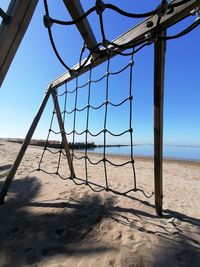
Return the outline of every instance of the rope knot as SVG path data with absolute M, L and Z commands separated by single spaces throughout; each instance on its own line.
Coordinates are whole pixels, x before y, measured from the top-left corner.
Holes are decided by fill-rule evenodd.
M 97 0 L 96 3 L 96 13 L 99 15 L 103 13 L 105 9 L 105 5 L 103 1 L 101 0 Z
M 45 27 L 47 28 L 51 28 L 53 24 L 53 22 L 51 18 L 52 17 L 50 17 L 46 15 L 44 15 L 43 18 L 43 22 Z
M 156 10 L 156 14 L 157 14 L 159 18 L 160 16 L 160 18 L 165 16 L 166 15 L 167 15 L 168 8 L 168 4 L 167 1 L 164 1 L 163 3 L 158 6 Z

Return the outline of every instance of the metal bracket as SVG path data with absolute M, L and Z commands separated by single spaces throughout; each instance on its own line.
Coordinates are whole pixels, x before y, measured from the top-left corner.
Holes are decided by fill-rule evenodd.
M 145 35 L 145 39 L 148 45 L 152 44 L 156 41 L 156 37 L 151 33 L 150 32 L 146 34 Z
M 69 72 L 72 77 L 76 77 L 78 75 L 78 71 L 74 69 L 70 69 Z
M 200 7 L 197 7 L 197 8 L 191 11 L 190 14 L 194 16 L 195 15 L 198 17 L 194 20 L 197 21 L 200 19 Z

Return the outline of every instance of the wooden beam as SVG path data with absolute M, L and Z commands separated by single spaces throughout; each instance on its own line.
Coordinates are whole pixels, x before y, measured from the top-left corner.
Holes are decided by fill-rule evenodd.
M 0 204 L 2 204 L 4 203 L 4 199 L 14 178 L 16 172 L 22 160 L 27 148 L 30 143 L 32 137 L 40 119 L 43 112 L 47 103 L 52 90 L 50 87 L 47 91 L 45 96 L 37 113 L 33 121 L 25 138 L 20 150 L 14 163 L 10 171 L 7 176 L 0 193 Z
M 164 88 L 164 75 L 165 59 L 166 45 L 166 41 L 156 41 L 154 45 L 154 174 L 155 202 L 156 212 L 160 217 L 162 214 L 163 190 L 163 179 L 162 175 L 163 173 L 163 166 L 162 168 L 163 162 L 163 110 Z M 158 37 L 166 37 L 166 31 L 163 31 L 158 34 Z
M 7 13 L 11 18 L 10 23 L 6 24 L 2 22 L 0 26 L 0 86 L 1 86 L 5 77 L 14 57 L 24 35 L 30 22 L 35 9 L 38 2 L 38 0 L 12 0 L 9 5 Z
M 82 37 L 86 44 L 88 49 L 91 51 L 97 44 L 96 38 L 88 21 L 86 17 L 85 19 L 84 19 L 80 22 L 76 24 L 77 27 Z M 80 2 L 80 0 L 63 0 L 64 3 L 70 14 L 72 18 L 72 19 L 76 19 L 80 17 L 84 14 L 84 11 Z M 96 53 L 92 53 L 93 58 L 97 58 L 97 54 Z M 97 51 L 99 50 L 98 48 Z
M 131 41 L 134 43 L 138 41 L 138 40 L 142 38 L 149 33 L 153 32 L 155 29 L 157 23 L 158 17 L 157 15 L 154 15 L 141 23 L 132 29 L 131 29 L 114 40 L 118 45 L 122 45 L 124 43 Z M 177 7 L 175 7 L 173 13 L 167 15 L 161 18 L 161 20 L 159 26 L 160 30 L 163 30 L 168 28 L 172 26 L 187 17 L 190 16 L 190 12 L 197 7 L 200 7 L 200 3 L 199 0 L 192 0 L 187 3 Z M 174 3 L 179 2 L 181 1 L 179 0 L 175 1 L 174 2 Z M 150 26 L 147 25 L 152 25 Z
M 56 113 L 60 130 L 63 144 L 65 151 L 68 163 L 69 168 L 71 173 L 71 178 L 75 178 L 75 174 L 72 161 L 70 154 L 69 146 L 68 143 L 67 138 L 65 132 L 64 124 L 62 118 L 60 109 L 59 104 L 57 97 L 56 92 L 54 89 L 52 92 L 52 96 Z
M 113 42 L 118 45 L 122 45 L 125 43 L 129 42 L 136 43 L 147 35 L 147 34 L 155 31 L 156 23 L 158 19 L 158 15 L 154 15 L 128 31 L 117 38 Z M 183 5 L 179 6 L 174 9 L 174 12 L 163 17 L 162 18 L 160 24 L 160 30 L 166 29 L 167 28 L 175 24 L 186 17 L 189 16 L 191 11 L 196 8 L 200 6 L 200 1 L 198 0 L 191 0 L 191 1 Z M 52 87 L 52 88 L 56 88 L 62 85 L 67 81 L 70 81 L 74 77 L 68 72 L 62 75 L 56 79 L 51 83 Z M 107 60 L 107 56 L 102 54 L 102 55 L 100 59 L 96 61 L 95 62 L 92 66 L 94 67 L 102 63 Z M 87 64 L 85 66 L 80 72 L 81 75 L 89 70 L 89 65 L 91 61 L 89 60 Z M 79 64 L 72 68 L 75 70 L 79 68 Z M 153 26 L 149 27 L 148 24 Z M 174 2 L 178 2 L 180 1 L 176 1 Z M 102 51 L 104 50 L 106 49 L 102 49 Z

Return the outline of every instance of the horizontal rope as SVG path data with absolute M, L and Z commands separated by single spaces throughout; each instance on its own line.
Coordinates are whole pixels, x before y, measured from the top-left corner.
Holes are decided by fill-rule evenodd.
M 75 110 L 75 108 L 70 111 L 68 111 L 66 110 L 60 113 L 61 114 L 65 113 L 69 115 L 75 112 L 76 111 L 81 112 L 88 108 L 96 110 L 100 109 L 106 105 L 109 105 L 113 107 L 118 107 L 122 105 L 128 101 L 128 99 L 129 101 L 131 96 L 130 96 L 126 98 L 125 99 L 118 103 L 113 103 L 109 101 L 105 102 L 107 103 L 104 102 L 97 106 L 89 105 L 87 105 L 81 108 L 76 108 Z
M 144 18 L 152 16 L 156 14 L 157 14 L 157 8 L 154 9 L 150 11 L 138 14 L 134 13 L 131 13 L 121 9 L 118 7 L 112 4 L 106 3 L 104 3 L 104 8 L 112 10 L 123 16 L 130 18 L 136 18 L 134 19 L 140 18 Z M 93 6 L 83 14 L 83 15 L 76 19 L 74 19 L 70 21 L 66 21 L 50 18 L 49 15 L 47 15 L 48 19 L 51 23 L 55 23 L 55 24 L 68 26 L 77 24 L 78 23 L 79 23 L 91 14 L 96 11 L 97 13 L 98 9 L 98 6 Z M 184 1 L 180 1 L 177 3 L 169 3 L 168 8 L 170 10 L 172 8 L 180 6 L 186 3 L 190 2 L 190 0 L 182 0 Z M 43 1 L 46 2 L 46 8 L 47 6 L 47 1 L 45 0 Z
M 171 36 L 161 37 L 159 37 L 159 40 L 170 40 L 179 38 L 189 33 L 199 26 L 200 24 L 200 19 L 197 20 L 192 24 L 185 29 L 179 33 L 175 35 Z
M 69 180 L 73 181 L 76 185 L 84 185 L 88 186 L 95 192 L 97 192 L 108 191 L 118 195 L 130 197 L 129 196 L 128 194 L 132 192 L 137 192 L 137 191 L 142 193 L 146 198 L 151 198 L 154 194 L 154 192 L 150 193 L 152 194 L 146 194 L 142 189 L 136 188 L 138 189 L 133 188 L 124 192 L 120 192 L 111 188 L 100 185 L 90 181 L 86 182 L 84 179 L 77 177 L 73 178 L 69 176 L 66 177 L 60 174 L 61 173 L 53 172 L 49 172 L 45 170 L 41 169 L 37 169 L 33 171 L 41 171 L 45 173 L 46 174 L 52 175 L 56 175 L 60 177 L 63 180 Z M 92 186 L 99 188 L 99 190 L 94 189 Z M 76 182 L 78 181 L 82 182 L 80 183 Z

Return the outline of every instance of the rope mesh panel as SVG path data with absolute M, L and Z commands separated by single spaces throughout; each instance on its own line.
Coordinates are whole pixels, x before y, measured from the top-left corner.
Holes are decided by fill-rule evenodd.
M 117 71 L 112 71 L 111 66 L 111 60 L 108 54 L 106 64 L 106 72 L 98 78 L 94 77 L 94 69 L 90 69 L 86 74 L 88 80 L 81 85 L 79 81 L 80 77 L 77 74 L 74 79 L 76 85 L 72 86 L 71 81 L 65 84 L 65 88 L 64 92 L 59 92 L 63 89 L 58 87 L 56 96 L 60 106 L 64 105 L 61 113 L 65 129 L 69 129 L 70 115 L 71 117 L 72 130 L 65 130 L 65 134 L 68 139 L 72 139 L 70 144 L 71 148 L 70 153 L 72 164 L 74 168 L 76 177 L 73 177 L 71 173 L 69 176 L 63 175 L 60 171 L 62 158 L 68 157 L 62 148 L 62 141 L 60 148 L 56 151 L 48 147 L 48 143 L 51 132 L 58 135 L 62 132 L 53 130 L 53 122 L 56 114 L 55 110 L 53 111 L 46 142 L 39 164 L 38 169 L 46 173 L 54 174 L 65 180 L 70 179 L 76 184 L 80 185 L 84 184 L 90 187 L 93 191 L 98 192 L 105 190 L 122 195 L 126 195 L 131 192 L 141 191 L 146 197 L 151 197 L 153 193 L 149 195 L 137 186 L 136 176 L 133 152 L 133 129 L 132 125 L 133 101 L 133 67 L 134 63 L 133 58 L 135 52 L 133 49 L 128 63 Z M 108 135 L 117 138 L 127 135 L 129 135 L 130 154 L 128 159 L 124 158 L 124 162 L 120 163 L 110 159 L 107 153 L 107 147 L 109 144 Z M 129 165 L 132 170 L 132 184 L 130 188 L 124 192 L 114 189 L 110 184 L 110 177 L 108 173 L 109 165 L 116 168 L 123 167 L 128 168 Z M 128 89 L 125 96 L 118 102 L 111 101 L 111 90 L 110 81 L 111 77 L 117 76 L 127 71 L 128 81 Z M 120 108 L 121 106 L 125 113 L 124 116 L 127 122 L 127 129 L 123 129 L 122 131 L 114 132 L 110 127 L 108 119 L 110 113 L 109 108 L 116 110 Z M 88 152 L 90 142 L 88 141 L 92 138 L 99 138 L 103 135 L 102 142 L 102 152 L 101 157 L 96 160 L 92 159 L 93 154 Z M 46 152 L 48 152 L 58 156 L 56 169 L 55 172 L 49 171 L 42 168 L 43 158 Z M 93 89 L 97 87 L 98 83 L 105 83 L 105 87 L 101 85 L 101 90 L 105 90 L 105 97 L 101 103 L 96 104 L 92 104 L 91 94 Z M 104 184 L 101 184 L 97 181 L 93 181 L 89 174 L 89 169 L 90 165 L 103 167 Z M 99 110 L 103 117 L 103 127 L 98 131 L 92 130 L 91 116 L 91 112 L 97 113 Z M 74 160 L 84 162 L 84 170 L 79 178 L 76 174 Z M 78 130 L 78 121 L 77 116 L 85 112 L 85 126 L 84 130 Z M 77 153 L 75 146 L 77 138 L 83 140 L 85 146 L 82 153 Z M 83 107 L 79 107 L 78 102 L 83 92 L 86 97 L 86 102 Z M 73 96 L 74 100 L 73 109 L 69 108 L 72 102 L 69 98 Z
M 175 8 L 188 2 L 191 0 L 183 0 L 178 2 L 172 1 L 169 3 L 165 0 L 161 0 L 157 8 L 142 14 L 136 14 L 125 11 L 111 4 L 106 4 L 101 0 L 97 0 L 95 5 L 86 12 L 80 17 L 71 21 L 63 21 L 51 18 L 49 12 L 48 1 L 44 0 L 45 12 L 44 23 L 47 28 L 51 44 L 56 55 L 61 64 L 65 67 L 74 78 L 75 82 L 73 89 L 68 89 L 68 83 L 66 83 L 65 91 L 60 94 L 60 88 L 57 89 L 57 99 L 61 106 L 61 100 L 64 96 L 64 102 L 63 109 L 60 114 L 64 123 L 65 134 L 68 139 L 72 138 L 70 155 L 64 152 L 62 142 L 58 151 L 53 150 L 48 147 L 49 138 L 51 133 L 58 135 L 62 132 L 54 130 L 53 123 L 56 111 L 53 111 L 46 143 L 37 169 L 47 173 L 58 175 L 62 179 L 71 179 L 76 184 L 84 184 L 89 186 L 93 191 L 98 192 L 104 190 L 113 192 L 119 194 L 126 195 L 131 192 L 141 191 L 146 197 L 150 197 L 154 194 L 147 195 L 142 189 L 138 188 L 137 184 L 133 152 L 133 128 L 132 124 L 133 108 L 133 55 L 141 50 L 147 45 L 152 44 L 156 39 L 163 40 L 168 40 L 181 37 L 193 30 L 199 25 L 199 19 L 194 23 L 181 32 L 173 36 L 159 37 L 160 26 L 161 18 L 174 11 Z M 78 68 L 74 70 L 67 65 L 60 56 L 54 41 L 51 26 L 55 24 L 68 26 L 77 24 L 94 12 L 96 12 L 99 19 L 99 23 L 101 35 L 101 40 L 94 48 L 90 50 L 86 60 L 81 60 L 87 47 L 85 40 L 80 52 Z M 157 21 L 153 32 L 139 39 L 134 43 L 130 41 L 119 45 L 109 40 L 106 35 L 104 17 L 103 13 L 105 9 L 111 10 L 123 16 L 131 18 L 142 18 L 157 15 Z M 116 167 L 131 166 L 132 170 L 133 182 L 130 189 L 124 192 L 120 192 L 112 188 L 108 171 L 109 165 Z M 129 136 L 130 152 L 129 159 L 122 163 L 115 162 L 110 160 L 107 152 L 108 142 L 108 136 L 115 138 L 120 138 L 128 134 Z M 110 92 L 110 80 L 113 75 L 115 77 L 125 71 L 129 71 L 129 92 L 124 98 L 117 102 L 111 101 Z M 129 107 L 124 116 L 128 122 L 128 126 L 124 129 L 120 131 L 114 131 L 109 126 L 109 108 L 118 109 L 125 105 Z M 62 158 L 67 158 L 69 164 L 69 156 L 73 167 L 75 161 L 84 161 L 84 179 L 74 175 L 71 171 L 68 177 L 60 173 Z M 89 141 L 92 138 L 100 138 L 103 134 L 103 149 L 101 158 L 93 159 L 88 151 Z M 100 82 L 105 82 L 105 99 L 99 103 L 91 104 L 91 93 L 94 85 L 97 86 Z M 56 171 L 52 172 L 46 170 L 42 168 L 43 158 L 47 152 L 58 155 Z M 89 165 L 96 166 L 103 165 L 104 181 L 104 185 L 94 182 L 89 175 Z M 93 77 L 93 66 L 95 62 L 101 59 L 102 55 L 107 57 L 106 72 L 99 77 Z M 120 69 L 116 71 L 112 71 L 111 66 L 111 59 L 114 55 L 126 57 L 130 57 L 130 62 Z M 103 124 L 100 130 L 91 129 L 91 118 L 93 112 L 103 112 L 103 117 L 101 120 Z M 81 155 L 76 153 L 75 144 L 77 138 L 83 138 L 85 146 L 84 151 Z M 88 81 L 80 84 L 79 79 L 79 75 L 86 65 L 90 67 L 88 72 Z M 81 96 L 81 90 L 87 91 L 87 103 L 83 107 L 79 107 L 78 102 Z M 85 112 L 86 120 L 84 130 L 77 129 L 81 122 L 76 118 Z M 69 98 L 74 95 L 74 104 L 72 108 L 69 108 L 70 104 Z M 69 116 L 72 116 L 71 120 L 72 126 L 70 131 L 69 123 L 70 121 Z M 98 56 L 91 58 L 94 52 Z

